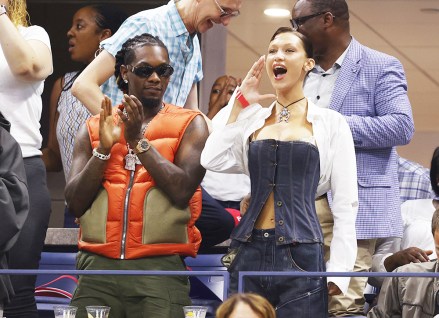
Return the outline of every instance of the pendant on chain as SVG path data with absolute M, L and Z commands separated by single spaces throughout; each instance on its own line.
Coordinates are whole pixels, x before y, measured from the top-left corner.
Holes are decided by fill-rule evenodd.
M 126 156 L 125 157 L 125 169 L 131 171 L 135 171 L 136 161 L 137 158 L 133 151 L 134 150 L 129 149 L 129 150 Z
M 125 169 L 131 171 L 135 171 L 136 169 L 136 165 L 141 165 L 142 163 L 134 152 L 130 147 L 128 143 L 127 144 L 127 148 L 128 152 L 125 157 Z M 141 130 L 141 134 L 144 136 L 149 125 L 153 118 L 145 125 L 145 127 Z M 164 106 L 164 104 L 163 103 L 159 111 L 163 110 Z M 125 108 L 123 112 L 126 112 Z M 126 116 L 128 115 L 124 113 Z
M 279 114 L 279 121 L 278 121 L 279 123 L 283 121 L 287 124 L 290 117 L 290 112 L 287 108 L 283 108 Z

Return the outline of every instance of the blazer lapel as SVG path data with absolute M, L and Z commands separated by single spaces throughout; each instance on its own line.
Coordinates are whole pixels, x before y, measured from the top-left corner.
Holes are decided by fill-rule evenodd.
M 358 75 L 361 68 L 361 60 L 362 50 L 361 45 L 352 37 L 352 41 L 341 67 L 340 72 L 336 81 L 331 99 L 329 108 L 340 112 L 344 100 L 353 83 Z

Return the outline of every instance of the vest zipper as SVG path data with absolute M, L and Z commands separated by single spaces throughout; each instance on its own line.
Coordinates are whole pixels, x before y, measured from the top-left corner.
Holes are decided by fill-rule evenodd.
M 120 258 L 125 260 L 126 239 L 127 234 L 128 218 L 129 201 L 130 195 L 132 189 L 135 171 L 131 171 L 130 174 L 130 179 L 125 198 L 124 205 L 123 226 L 122 238 L 121 243 L 121 254 Z

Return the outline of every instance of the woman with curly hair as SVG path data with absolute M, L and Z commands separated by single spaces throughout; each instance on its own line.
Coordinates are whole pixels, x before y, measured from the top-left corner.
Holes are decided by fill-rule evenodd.
M 49 221 L 51 206 L 50 198 L 46 183 L 46 171 L 41 156 L 41 147 L 42 137 L 39 130 L 42 107 L 41 95 L 44 87 L 44 81 L 52 72 L 52 57 L 49 37 L 45 30 L 38 26 L 28 26 L 28 17 L 25 0 L 0 0 L 0 74 L 0 112 L 10 123 L 10 133 L 19 144 L 22 152 L 28 185 L 30 208 L 29 213 L 17 242 L 9 252 L 9 267 L 16 269 L 37 269 Z M 24 275 L 13 275 L 11 278 L 15 294 L 11 302 L 5 306 L 5 316 L 9 317 L 38 318 L 34 294 L 36 276 Z

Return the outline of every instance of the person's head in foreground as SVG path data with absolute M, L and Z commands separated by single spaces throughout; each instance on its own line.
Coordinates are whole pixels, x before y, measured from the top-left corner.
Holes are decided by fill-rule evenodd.
M 276 314 L 274 309 L 267 299 L 259 295 L 250 293 L 242 293 L 240 294 L 236 294 L 232 296 L 219 306 L 216 312 L 216 317 L 219 318 L 275 318 Z

